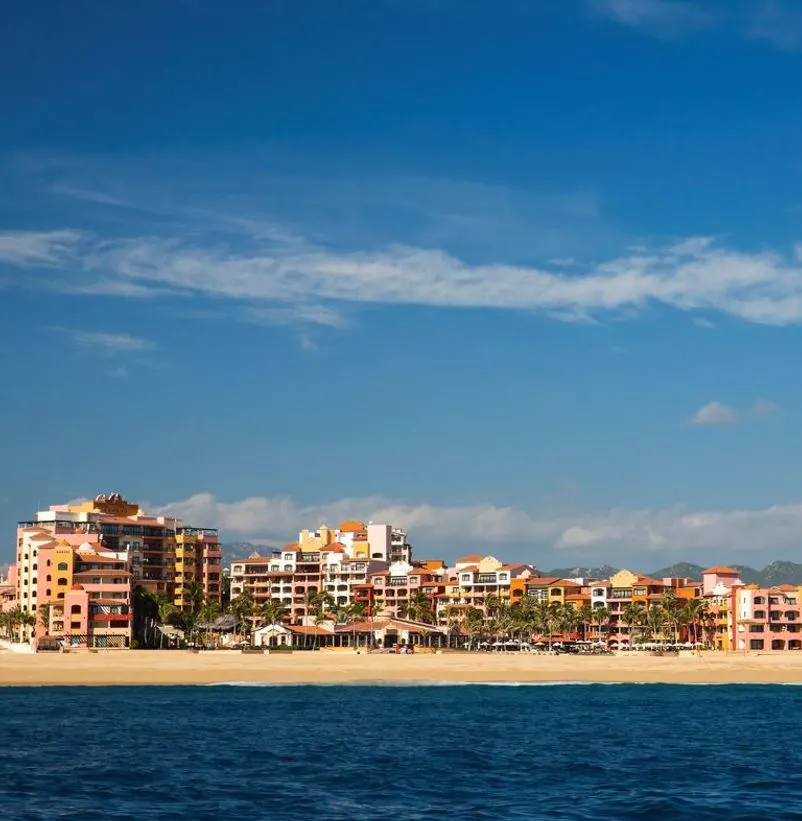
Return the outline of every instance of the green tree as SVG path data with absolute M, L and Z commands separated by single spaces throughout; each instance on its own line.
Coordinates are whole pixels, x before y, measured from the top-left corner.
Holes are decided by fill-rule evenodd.
M 250 592 L 246 590 L 241 593 L 233 599 L 230 604 L 229 610 L 237 618 L 241 632 L 245 641 L 249 643 L 252 631 L 252 620 L 255 610 L 254 600 Z
M 630 647 L 635 644 L 636 630 L 641 630 L 645 623 L 646 613 L 644 605 L 639 602 L 631 602 L 626 605 L 622 614 L 622 620 L 630 629 Z M 640 632 L 637 636 L 640 637 Z
M 610 610 L 606 607 L 598 607 L 593 609 L 593 623 L 597 625 L 598 629 L 598 634 L 599 640 L 606 643 L 604 636 L 604 628 L 609 622 L 611 614 Z

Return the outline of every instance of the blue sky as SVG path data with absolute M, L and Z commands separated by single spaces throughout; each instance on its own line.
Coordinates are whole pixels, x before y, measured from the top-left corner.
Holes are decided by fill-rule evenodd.
M 548 566 L 608 562 L 647 569 L 678 559 L 755 563 L 799 557 L 802 384 L 798 378 L 802 315 L 801 8 L 773 0 L 563 0 L 342 0 L 83 3 L 5 4 L 0 14 L 0 320 L 0 454 L 0 519 L 11 555 L 14 523 L 42 505 L 114 489 L 237 539 L 288 540 L 298 528 L 357 516 L 406 525 L 420 552 L 450 558 L 471 549 Z

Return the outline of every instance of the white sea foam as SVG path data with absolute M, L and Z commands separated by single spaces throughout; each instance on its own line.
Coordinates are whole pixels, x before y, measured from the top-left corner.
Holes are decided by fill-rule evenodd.
M 581 686 L 689 686 L 695 687 L 719 686 L 802 686 L 802 682 L 680 682 L 638 681 L 634 682 L 616 681 L 586 681 L 570 680 L 548 681 L 457 681 L 435 680 L 403 681 L 387 679 L 344 682 L 300 682 L 224 681 L 210 683 L 202 686 L 223 687 L 269 688 L 282 687 L 384 687 L 407 688 L 434 687 L 550 687 Z

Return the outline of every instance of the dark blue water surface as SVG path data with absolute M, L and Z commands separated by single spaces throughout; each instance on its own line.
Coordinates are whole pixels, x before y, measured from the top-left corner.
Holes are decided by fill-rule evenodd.
M 694 819 L 802 819 L 802 687 L 758 686 L 444 686 L 16 688 L 0 689 L 0 817 L 4 821 L 76 819 L 247 820 L 374 819 L 405 821 L 413 819 Z

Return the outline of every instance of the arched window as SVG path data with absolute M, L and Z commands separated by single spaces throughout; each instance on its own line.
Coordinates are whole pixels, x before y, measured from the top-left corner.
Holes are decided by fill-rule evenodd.
M 46 578 L 46 581 L 49 582 L 52 580 L 51 577 L 52 576 L 48 574 Z
M 62 577 L 58 578 L 57 583 L 60 586 L 66 586 L 67 584 L 67 579 Z
M 68 570 L 68 564 L 65 562 L 60 562 L 56 568 L 60 571 L 64 571 Z

